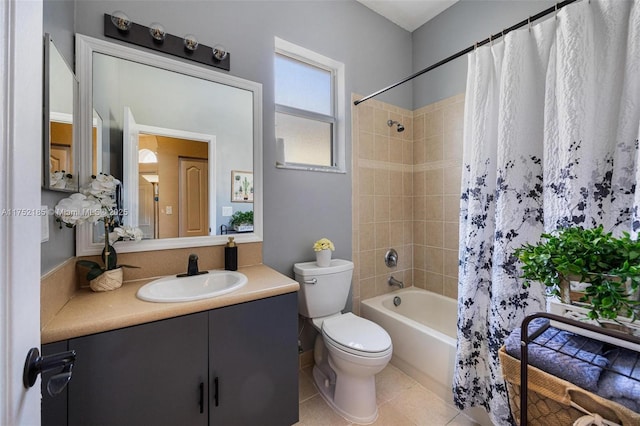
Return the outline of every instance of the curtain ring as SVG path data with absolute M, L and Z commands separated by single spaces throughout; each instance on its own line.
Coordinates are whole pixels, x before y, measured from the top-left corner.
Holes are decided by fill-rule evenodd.
M 528 17 L 528 29 L 530 33 L 531 31 L 531 17 Z
M 557 21 L 558 15 L 558 4 L 557 2 L 554 6 L 555 10 L 555 18 Z

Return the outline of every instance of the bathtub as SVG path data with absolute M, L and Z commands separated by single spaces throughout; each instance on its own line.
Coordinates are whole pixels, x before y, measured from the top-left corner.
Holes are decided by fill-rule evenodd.
M 428 291 L 412 287 L 361 301 L 361 316 L 381 325 L 391 337 L 393 346 L 393 354 L 391 363 L 448 403 L 453 405 L 452 385 L 456 350 L 457 300 Z M 478 407 L 463 410 L 464 414 L 479 424 L 485 426 L 493 426 L 485 410 Z M 400 297 L 400 305 L 394 306 L 394 297 Z
M 452 381 L 456 347 L 457 301 L 429 291 L 411 287 L 361 301 L 361 315 L 383 327 L 391 337 L 393 345 L 393 355 L 391 363 L 448 402 L 452 404 Z M 400 297 L 400 305 L 394 306 L 394 297 Z

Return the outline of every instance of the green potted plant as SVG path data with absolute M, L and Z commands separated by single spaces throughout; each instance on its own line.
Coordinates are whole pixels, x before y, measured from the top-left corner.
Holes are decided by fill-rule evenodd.
M 252 209 L 251 211 L 236 211 L 231 217 L 229 224 L 232 228 L 238 232 L 246 232 L 253 231 L 253 221 L 254 217 Z
M 563 303 L 571 303 L 570 282 L 584 282 L 584 291 L 578 301 L 586 303 L 588 310 L 587 317 L 596 321 L 601 318 L 615 320 L 619 316 L 625 316 L 634 321 L 638 314 L 637 288 L 640 282 L 640 241 L 631 239 L 629 234 L 625 232 L 622 237 L 617 238 L 610 233 L 605 233 L 601 224 L 596 228 L 569 227 L 550 233 L 542 234 L 540 243 L 534 244 L 526 244 L 515 250 L 515 254 L 521 262 L 525 287 L 529 286 L 531 281 L 538 281 L 544 284 L 552 295 L 558 296 Z

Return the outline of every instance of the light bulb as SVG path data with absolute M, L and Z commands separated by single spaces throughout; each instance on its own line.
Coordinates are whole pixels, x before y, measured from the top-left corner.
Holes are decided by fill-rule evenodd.
M 153 38 L 155 40 L 159 42 L 165 41 L 164 40 L 166 36 L 166 32 L 164 28 L 160 23 L 155 22 L 150 25 L 149 30 L 150 34 Z
M 188 34 L 184 36 L 184 45 L 186 49 L 190 51 L 194 51 L 196 50 L 198 46 L 198 42 L 197 38 L 193 35 L 192 34 Z
M 111 15 L 111 20 L 114 25 L 118 30 L 126 32 L 131 28 L 132 23 L 129 17 L 123 12 L 118 10 L 119 11 L 114 11 Z
M 213 54 L 213 56 L 216 60 L 221 61 L 225 59 L 228 53 L 226 49 L 223 45 L 219 44 L 217 44 L 212 48 Z

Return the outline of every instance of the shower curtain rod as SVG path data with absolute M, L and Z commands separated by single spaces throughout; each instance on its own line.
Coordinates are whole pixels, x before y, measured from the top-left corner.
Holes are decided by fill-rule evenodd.
M 405 83 L 417 77 L 471 52 L 475 49 L 502 37 L 508 33 L 531 23 L 549 14 L 556 12 L 565 6 L 579 0 L 567 0 L 557 3 L 553 6 L 514 25 L 500 32 L 493 35 L 488 38 L 454 54 L 406 78 L 391 85 L 375 92 L 359 100 L 354 101 L 355 106 L 365 101 L 381 94 L 389 90 Z

